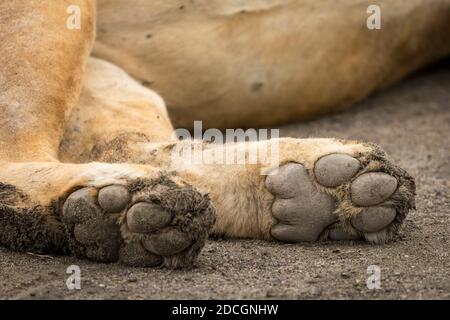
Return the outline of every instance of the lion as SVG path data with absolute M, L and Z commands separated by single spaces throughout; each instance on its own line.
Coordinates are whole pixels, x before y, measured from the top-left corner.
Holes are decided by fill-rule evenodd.
M 0 244 L 15 251 L 74 255 L 95 261 L 118 262 L 128 266 L 181 268 L 192 266 L 209 236 L 249 238 L 294 243 L 318 241 L 361 240 L 376 244 L 393 240 L 408 212 L 414 208 L 415 181 L 406 171 L 392 162 L 380 147 L 372 143 L 331 138 L 276 138 L 219 145 L 206 140 L 178 140 L 173 132 L 180 128 L 192 129 L 195 120 L 201 120 L 204 128 L 228 129 L 273 126 L 342 110 L 371 93 L 450 53 L 450 0 L 379 1 L 383 16 L 381 30 L 369 30 L 366 25 L 368 0 L 259 0 L 249 1 L 227 0 L 96 0 L 13 0 L 0 3 Z M 175 150 L 192 150 L 197 148 L 204 152 L 244 154 L 265 149 L 276 150 L 277 161 L 240 163 L 174 161 Z M 80 20 L 69 27 L 68 18 Z

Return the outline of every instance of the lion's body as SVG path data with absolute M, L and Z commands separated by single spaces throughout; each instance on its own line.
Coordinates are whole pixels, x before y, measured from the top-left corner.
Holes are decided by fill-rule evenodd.
M 447 31 L 450 27 L 449 0 L 431 1 L 413 0 L 400 3 L 392 0 L 379 1 L 382 17 L 381 30 L 367 30 L 366 21 L 369 16 L 365 10 L 373 3 L 369 1 L 342 0 L 337 2 L 332 0 L 256 0 L 252 1 L 220 0 L 181 1 L 115 0 L 99 0 L 98 5 L 98 29 L 93 55 L 116 64 L 147 87 L 156 91 L 165 99 L 172 121 L 176 127 L 191 128 L 194 120 L 202 120 L 206 127 L 222 128 L 268 126 L 289 121 L 295 121 L 344 109 L 375 90 L 389 85 L 420 67 L 450 54 Z
M 202 120 L 204 127 L 227 128 L 275 125 L 339 110 L 425 65 L 449 54 L 450 0 L 412 0 L 400 6 L 396 1 L 381 1 L 384 17 L 382 30 L 368 30 L 366 25 L 368 1 L 290 0 L 221 1 L 105 0 L 79 0 L 65 1 L 15 0 L 0 4 L 0 213 L 8 212 L 0 222 L 0 243 L 19 250 L 30 248 L 41 251 L 59 246 L 53 243 L 63 238 L 61 204 L 75 190 L 86 187 L 99 189 L 111 185 L 131 186 L 130 181 L 156 178 L 163 172 L 171 172 L 177 185 L 179 178 L 211 197 L 216 212 L 215 232 L 231 236 L 273 239 L 271 229 L 277 222 L 271 211 L 276 192 L 268 191 L 264 176 L 260 175 L 261 163 L 225 166 L 220 164 L 187 166 L 171 162 L 170 152 L 177 143 L 172 136 L 174 127 L 192 128 L 193 120 Z M 329 139 L 283 139 L 269 142 L 280 143 L 280 164 L 299 163 L 311 174 L 319 158 L 331 154 L 343 154 L 359 159 L 368 171 L 380 170 L 397 178 L 399 185 L 392 203 L 403 218 L 411 204 L 412 184 L 401 185 L 404 173 L 387 164 L 376 148 L 362 143 Z M 333 190 L 314 183 L 318 190 L 341 201 L 339 217 L 348 232 L 361 235 L 372 242 L 381 242 L 397 227 L 374 233 L 356 231 L 347 221 L 363 211 L 349 202 L 349 187 Z M 67 29 L 66 24 L 70 4 L 81 8 L 81 29 Z M 25 216 L 33 220 L 34 230 L 24 230 L 20 217 Z M 127 241 L 132 238 L 122 227 L 122 235 Z M 319 231 L 315 232 L 307 241 L 319 238 Z M 321 230 L 333 221 L 324 219 Z

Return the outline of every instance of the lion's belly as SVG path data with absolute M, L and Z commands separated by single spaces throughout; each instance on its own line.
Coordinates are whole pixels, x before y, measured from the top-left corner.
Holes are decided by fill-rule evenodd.
M 165 100 L 175 126 L 192 127 L 194 120 L 203 120 L 205 127 L 263 126 L 307 117 L 339 109 L 365 96 L 374 90 L 400 78 L 413 70 L 450 52 L 450 41 L 432 42 L 431 38 L 442 37 L 450 25 L 450 2 L 446 0 L 413 0 L 403 4 L 402 11 L 386 0 L 384 10 L 391 10 L 384 22 L 386 30 L 372 31 L 366 28 L 367 8 L 371 1 L 342 0 L 339 5 L 329 0 L 269 0 L 251 1 L 225 0 L 175 1 L 135 0 L 131 1 L 111 0 L 98 0 L 98 36 L 94 54 L 118 65 L 147 86 L 158 92 Z M 411 37 L 415 39 L 414 45 L 408 45 Z M 416 27 L 418 18 L 422 23 Z

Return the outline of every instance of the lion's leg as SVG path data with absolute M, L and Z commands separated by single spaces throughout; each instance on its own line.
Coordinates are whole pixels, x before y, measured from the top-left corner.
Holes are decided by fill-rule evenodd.
M 142 150 L 143 146 L 168 142 L 172 139 L 173 128 L 167 114 L 164 102 L 160 96 L 135 81 L 119 68 L 103 60 L 92 58 L 88 59 L 85 78 L 80 98 L 71 115 L 60 148 L 59 158 L 63 161 L 85 163 L 90 161 L 115 162 L 149 163 L 147 154 L 143 154 Z
M 151 166 L 101 163 L 71 164 L 58 162 L 59 145 L 66 126 L 66 118 L 77 100 L 81 87 L 84 65 L 93 39 L 94 13 L 93 1 L 83 0 L 70 1 L 81 8 L 81 30 L 67 30 L 66 25 L 67 3 L 60 1 L 19 1 L 0 3 L 0 138 L 0 245 L 16 250 L 42 252 L 73 252 L 79 256 L 101 261 L 121 261 L 129 265 L 150 266 L 160 264 L 176 267 L 191 264 L 202 246 L 212 225 L 214 217 L 209 200 L 177 177 L 165 175 Z
M 337 240 L 365 239 L 370 242 L 381 243 L 392 239 L 408 212 L 414 205 L 415 182 L 405 171 L 391 163 L 381 149 L 375 145 L 334 139 L 274 139 L 267 142 L 255 142 L 248 144 L 216 146 L 199 142 L 178 142 L 155 144 L 140 144 L 141 151 L 140 160 L 146 157 L 148 162 L 172 170 L 199 190 L 209 194 L 216 212 L 216 222 L 212 232 L 228 236 L 273 239 L 289 242 L 311 241 L 328 239 Z M 245 162 L 254 149 L 263 154 L 274 145 L 279 145 L 279 166 L 274 165 L 271 160 L 240 164 L 226 162 L 227 153 L 235 156 L 246 155 Z M 204 152 L 199 156 L 200 162 L 195 161 L 195 152 L 191 157 L 181 156 L 203 148 Z M 272 165 L 271 175 L 264 175 Z M 275 153 L 268 152 L 270 156 L 276 157 Z
M 31 0 L 19 0 L 17 1 L 1 1 L 0 6 L 0 161 L 56 161 L 58 149 L 65 127 L 66 118 L 78 98 L 81 88 L 85 60 L 89 54 L 94 39 L 95 8 L 91 0 L 75 0 L 70 3 L 77 6 L 81 10 L 80 21 L 81 29 L 67 29 L 66 22 L 69 16 L 67 12 L 69 5 L 66 1 L 54 1 L 50 2 Z
M 202 120 L 205 128 L 259 127 L 300 120 L 344 109 L 375 91 L 385 87 L 423 66 L 450 55 L 450 2 L 446 0 L 415 0 L 401 1 L 383 0 L 335 0 L 264 0 L 244 1 L 222 0 L 194 1 L 183 3 L 184 10 L 180 10 L 180 1 L 133 0 L 133 6 L 123 6 L 123 0 L 98 0 L 98 36 L 94 50 L 94 55 L 118 65 L 147 86 L 156 91 L 166 100 L 174 125 L 191 129 L 195 120 Z M 366 21 L 372 21 L 373 15 L 366 13 L 374 8 L 380 7 L 381 30 L 369 30 Z
M 311 241 L 322 239 L 330 239 L 334 240 L 363 238 L 370 242 L 381 243 L 391 239 L 414 204 L 415 185 L 413 179 L 402 169 L 391 163 L 384 152 L 378 146 L 352 141 L 342 141 L 334 139 L 284 139 L 271 139 L 267 142 L 255 142 L 222 147 L 211 147 L 204 143 L 203 164 L 196 164 L 194 158 L 181 157 L 178 161 L 172 153 L 171 160 L 172 168 L 182 177 L 201 190 L 209 193 L 217 212 L 217 221 L 214 232 L 231 236 L 273 239 L 290 242 Z M 224 162 L 227 152 L 236 156 L 245 155 L 245 164 L 236 164 Z M 265 155 L 268 150 L 273 150 L 267 162 L 263 157 L 256 160 L 250 160 L 254 154 Z M 204 164 L 206 158 L 208 163 L 217 158 L 216 164 Z M 261 174 L 268 172 L 267 167 L 272 169 L 269 175 Z M 273 161 L 278 158 L 278 166 L 274 166 Z
M 174 175 L 166 175 L 151 166 L 139 165 L 93 163 L 85 164 L 65 164 L 54 162 L 5 163 L 0 165 L 0 216 L 0 243 L 12 249 L 21 251 L 54 252 L 71 252 L 81 257 L 104 262 L 120 261 L 125 264 L 135 266 L 153 266 L 163 264 L 170 267 L 178 267 L 190 265 L 200 251 L 214 222 L 214 212 L 207 196 L 196 191 L 182 180 Z
M 153 138 L 157 132 L 164 132 L 168 137 L 171 129 L 169 123 L 154 132 L 151 128 L 158 128 L 161 117 L 153 116 L 157 109 L 154 102 L 143 95 L 130 100 L 130 86 L 126 83 L 132 80 L 123 75 L 114 81 L 121 90 L 120 97 L 112 97 L 109 90 L 97 89 L 90 94 L 95 100 L 87 99 L 77 108 L 84 125 L 81 134 L 72 129 L 81 124 L 75 116 L 73 125 L 68 128 L 66 146 L 77 146 L 77 154 L 82 154 L 80 161 L 105 160 L 124 162 L 150 163 L 161 169 L 175 171 L 178 175 L 203 192 L 210 194 L 217 216 L 214 232 L 230 236 L 275 239 L 286 241 L 311 241 L 321 239 L 350 239 L 362 237 L 372 242 L 382 242 L 390 239 L 414 202 L 414 182 L 405 171 L 390 163 L 383 152 L 377 147 L 369 144 L 331 139 L 283 139 L 247 144 L 218 146 L 210 144 L 164 140 L 164 136 Z M 231 153 L 236 160 L 238 154 L 248 154 L 256 149 L 258 155 L 264 154 L 264 147 L 270 150 L 278 143 L 280 168 L 268 176 L 260 174 L 263 166 L 271 165 L 271 159 L 265 163 L 258 158 L 253 164 L 226 163 L 226 154 Z M 196 145 L 200 151 L 205 148 L 200 163 L 191 162 L 193 158 L 178 157 L 180 151 L 196 151 Z M 121 114 L 127 126 L 121 126 L 117 116 L 104 117 L 103 122 L 90 120 L 96 114 Z M 138 117 L 131 116 L 134 111 L 131 107 L 130 116 L 124 108 L 135 105 L 146 105 L 137 111 Z M 75 156 L 62 147 L 61 152 L 70 159 Z M 210 163 L 212 158 L 224 160 Z M 149 127 L 143 127 L 141 121 L 148 123 Z M 105 63 L 106 70 L 114 67 Z M 102 74 L 101 69 L 97 68 L 97 75 Z M 205 155 L 211 156 L 205 163 Z M 224 157 L 215 158 L 218 153 Z M 90 89 L 96 89 L 91 83 Z M 103 83 L 100 77 L 98 84 Z
M 63 251 L 64 245 L 64 237 L 61 232 L 62 226 L 50 210 L 42 210 L 24 204 L 25 195 L 15 186 L 4 181 L 14 177 L 15 173 L 6 171 L 5 165 L 30 161 L 38 163 L 51 161 L 57 163 L 58 148 L 65 126 L 65 119 L 79 94 L 85 59 L 88 55 L 93 42 L 95 8 L 89 0 L 78 0 L 72 1 L 83 13 L 80 17 L 82 30 L 69 30 L 66 25 L 68 3 L 60 1 L 45 2 L 39 1 L 18 0 L 13 2 L 3 0 L 0 5 L 0 176 L 0 244 L 15 248 L 31 247 L 37 250 L 52 249 Z M 36 180 L 30 171 L 30 176 L 26 179 L 31 187 Z M 41 243 L 47 243 L 47 238 L 54 238 L 58 242 L 51 246 Z

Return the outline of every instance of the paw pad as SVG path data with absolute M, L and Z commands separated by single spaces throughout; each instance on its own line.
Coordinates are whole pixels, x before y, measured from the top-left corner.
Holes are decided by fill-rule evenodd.
M 344 154 L 333 154 L 321 158 L 315 163 L 314 173 L 318 183 L 326 187 L 336 187 L 348 181 L 359 171 L 360 167 L 360 162 L 356 159 L 348 155 Z
M 387 174 L 379 172 L 370 172 L 361 175 L 355 179 L 351 185 L 351 197 L 353 203 L 359 206 L 371 206 L 379 204 L 388 199 L 395 191 L 397 187 L 397 180 L 393 177 Z
M 68 231 L 72 249 L 77 256 L 84 257 L 97 261 L 108 262 L 119 261 L 134 266 L 154 266 L 162 263 L 167 266 L 178 267 L 191 264 L 203 245 L 214 222 L 214 213 L 209 198 L 197 192 L 188 186 L 177 184 L 168 179 L 158 179 L 154 183 L 138 181 L 129 188 L 121 185 L 113 185 L 104 187 L 99 190 L 93 187 L 86 187 L 73 192 L 65 201 L 62 213 L 62 219 Z
M 312 241 L 316 240 L 325 227 L 334 222 L 337 218 L 333 215 L 334 205 L 334 200 L 328 195 L 318 191 L 311 181 L 306 170 L 303 165 L 296 163 L 288 163 L 280 168 L 266 179 L 266 187 L 271 193 L 275 195 L 275 199 L 272 205 L 272 214 L 279 222 L 272 228 L 271 233 L 273 237 L 279 240 L 289 242 Z
M 101 189 L 98 194 L 98 201 L 100 205 L 106 212 L 111 213 L 119 213 L 124 210 L 131 200 L 131 196 L 126 187 L 119 185 L 111 185 L 113 186 L 108 186 Z
M 164 256 L 168 256 L 176 254 L 182 252 L 192 244 L 192 240 L 187 234 L 180 231 L 174 228 L 168 228 L 163 230 L 157 234 L 150 236 L 142 241 L 145 248 L 151 252 Z
M 156 204 L 144 202 L 140 202 L 135 204 L 128 210 L 127 215 L 127 225 L 130 231 L 137 233 L 149 233 L 154 232 L 160 229 L 169 224 L 172 218 L 171 214 L 166 211 Z
M 279 221 L 272 228 L 271 232 L 273 237 L 279 240 L 292 242 L 317 240 L 322 233 L 335 240 L 344 239 L 349 240 L 358 238 L 362 235 L 374 235 L 388 228 L 396 219 L 398 213 L 394 204 L 398 200 L 388 201 L 394 198 L 400 183 L 397 178 L 384 172 L 365 172 L 358 174 L 367 164 L 363 165 L 360 160 L 346 154 L 329 154 L 317 160 L 313 169 L 314 178 L 319 185 L 330 189 L 326 192 L 321 191 L 314 184 L 303 165 L 296 163 L 288 163 L 281 167 L 266 179 L 266 187 L 275 196 L 272 206 L 272 215 Z M 389 168 L 390 164 L 381 156 L 377 161 Z M 345 207 L 347 214 L 341 214 L 343 202 Z M 398 168 L 397 171 L 407 176 L 405 172 Z M 408 207 L 411 203 L 405 202 L 404 206 Z M 339 219 L 343 225 L 338 226 Z M 337 207 L 337 215 L 333 214 Z M 357 214 L 352 213 L 357 208 Z M 371 239 L 384 238 L 380 236 Z M 408 201 L 406 197 L 401 201 Z M 346 229 L 342 228 L 346 224 Z
M 395 209 L 387 207 L 368 207 L 370 208 L 365 208 L 362 212 L 351 219 L 351 223 L 353 227 L 360 231 L 370 233 L 377 232 L 383 229 L 391 223 L 395 219 L 396 213 Z

